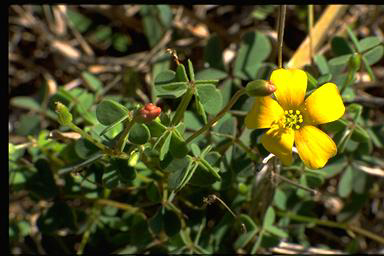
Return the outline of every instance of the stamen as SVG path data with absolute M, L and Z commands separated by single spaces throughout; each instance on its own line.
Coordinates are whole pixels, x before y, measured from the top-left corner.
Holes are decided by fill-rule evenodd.
M 281 126 L 284 128 L 299 129 L 300 127 L 299 123 L 300 124 L 303 123 L 303 116 L 302 116 L 300 111 L 298 110 L 285 110 L 284 113 L 285 114 L 283 118 L 281 120 Z

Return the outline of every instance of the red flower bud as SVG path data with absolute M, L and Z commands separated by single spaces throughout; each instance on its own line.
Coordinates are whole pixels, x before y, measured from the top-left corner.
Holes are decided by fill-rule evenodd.
M 139 110 L 139 115 L 141 123 L 142 122 L 147 122 L 151 121 L 160 115 L 161 111 L 161 108 L 151 103 L 147 103 L 146 105 Z

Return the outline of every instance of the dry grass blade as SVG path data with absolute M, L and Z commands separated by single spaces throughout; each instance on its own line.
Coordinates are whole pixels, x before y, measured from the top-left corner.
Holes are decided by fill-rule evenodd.
M 349 5 L 330 5 L 324 12 L 316 24 L 313 28 L 312 33 L 312 50 L 314 55 L 325 40 L 328 32 L 330 28 L 335 24 L 336 19 L 339 19 L 344 13 L 347 9 Z M 290 60 L 287 65 L 288 68 L 300 68 L 305 65 L 310 63 L 310 53 L 309 49 L 310 45 L 310 39 L 308 35 L 296 51 L 293 56 Z

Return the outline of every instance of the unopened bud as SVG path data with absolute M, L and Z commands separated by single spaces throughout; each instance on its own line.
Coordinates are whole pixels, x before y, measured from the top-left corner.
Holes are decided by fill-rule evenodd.
M 361 57 L 359 53 L 355 53 L 350 57 L 349 62 L 348 64 L 350 69 L 356 71 L 360 69 L 361 61 Z
M 161 108 L 151 103 L 148 103 L 138 111 L 138 120 L 136 121 L 143 123 L 149 122 L 153 120 L 159 116 L 161 112 Z
M 139 152 L 135 150 L 136 151 L 132 151 L 130 155 L 130 157 L 128 161 L 128 165 L 132 167 L 135 167 L 139 159 L 140 155 L 140 153 Z
M 247 94 L 250 96 L 267 96 L 273 93 L 276 89 L 275 85 L 273 85 L 270 81 L 260 80 L 255 80 L 248 83 L 245 89 Z
M 55 110 L 58 115 L 58 120 L 61 125 L 69 125 L 72 121 L 72 115 L 66 106 L 60 102 L 55 102 L 56 106 L 56 110 Z

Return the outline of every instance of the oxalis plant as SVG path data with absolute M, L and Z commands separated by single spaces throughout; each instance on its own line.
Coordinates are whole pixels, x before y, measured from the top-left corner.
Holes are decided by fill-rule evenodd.
M 52 174 L 40 176 L 50 180 L 51 192 L 40 196 L 55 199 L 54 206 L 37 219 L 39 227 L 49 233 L 65 227 L 82 235 L 75 251 L 79 254 L 86 252 L 88 248 L 97 247 L 91 239 L 100 231 L 109 233 L 115 252 L 128 253 L 146 252 L 189 253 L 207 254 L 225 251 L 225 233 L 234 238 L 231 251 L 250 253 L 265 252 L 294 236 L 301 241 L 306 227 L 322 226 L 336 228 L 357 236 L 362 236 L 379 243 L 384 243 L 382 236 L 348 223 L 354 212 L 347 212 L 336 220 L 317 219 L 312 213 L 312 201 L 320 200 L 327 201 L 331 196 L 317 191 L 327 178 L 346 169 L 350 179 L 369 179 L 349 166 L 356 165 L 346 153 L 350 140 L 362 144 L 362 151 L 371 152 L 372 144 L 367 133 L 362 127 L 363 106 L 356 104 L 344 105 L 343 97 L 363 65 L 369 68 L 368 43 L 359 42 L 350 31 L 349 34 L 357 49 L 328 62 L 346 66 L 346 75 L 341 79 L 331 79 L 338 71 L 331 71 L 323 56 L 314 58 L 321 72 L 317 79 L 308 71 L 283 67 L 283 38 L 286 6 L 279 6 L 279 14 L 277 52 L 277 66 L 271 66 L 265 79 L 249 80 L 249 74 L 259 63 L 246 66 L 239 58 L 235 64 L 236 75 L 247 83 L 240 86 L 225 99 L 218 87 L 219 79 L 204 79 L 195 74 L 193 63 L 188 59 L 185 63 L 179 59 L 175 50 L 168 49 L 176 69 L 160 71 L 154 79 L 153 93 L 161 101 L 172 102 L 176 107 L 165 109 L 154 103 L 124 105 L 113 98 L 102 98 L 96 106 L 95 117 L 88 117 L 92 123 L 98 123 L 97 129 L 78 125 L 72 112 L 76 107 L 62 97 L 54 100 L 57 120 L 64 130 L 51 131 L 51 138 L 64 141 L 73 132 L 82 136 L 65 152 L 67 159 L 75 151 L 83 160 L 64 166 L 59 156 L 49 155 L 55 162 L 56 174 L 64 179 L 65 185 L 61 189 L 56 185 Z M 66 202 L 75 199 L 87 201 L 91 206 L 86 215 L 70 208 Z M 241 99 L 250 103 L 249 111 L 236 118 L 231 115 L 237 113 L 233 108 Z M 339 185 L 341 195 L 346 196 L 355 189 Z M 85 72 L 82 77 L 91 83 L 98 79 Z M 213 208 L 213 220 L 204 215 L 204 210 Z M 305 223 L 301 229 L 292 230 L 288 226 Z M 238 54 L 246 56 L 248 49 L 243 45 Z M 291 208 L 289 200 L 301 201 Z M 259 40 L 259 35 L 248 33 L 245 38 L 254 36 Z M 356 189 L 366 190 L 365 183 Z M 45 166 L 46 162 L 41 159 L 38 165 Z M 76 231 L 82 222 L 82 231 Z M 244 138 L 252 134 L 251 141 Z M 56 216 L 63 218 L 61 223 Z

